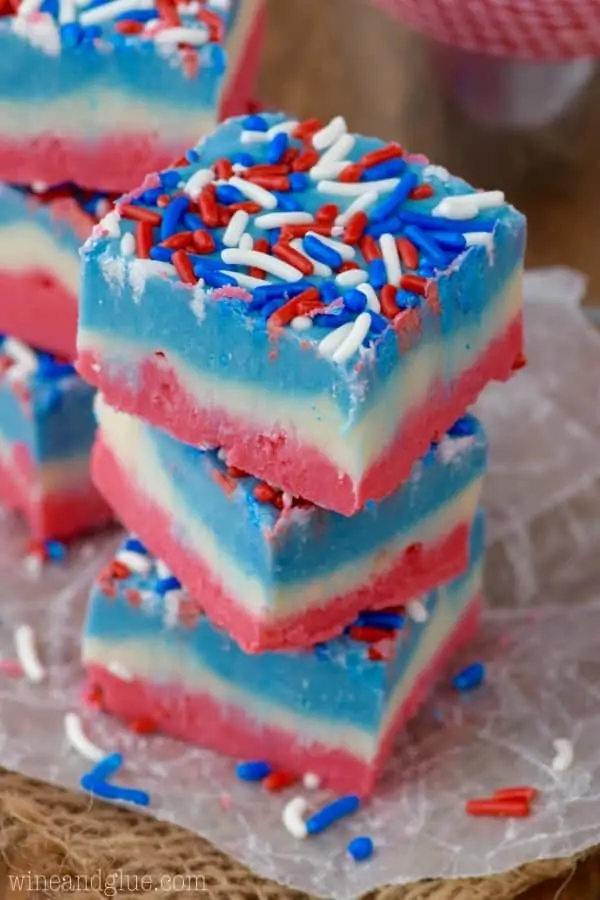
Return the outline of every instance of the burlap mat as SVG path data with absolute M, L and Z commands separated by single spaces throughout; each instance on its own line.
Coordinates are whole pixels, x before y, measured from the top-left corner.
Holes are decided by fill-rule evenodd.
M 572 174 L 574 146 L 580 154 L 586 142 L 568 140 L 582 117 L 577 115 L 572 126 L 548 129 L 545 134 L 520 139 L 514 135 L 501 147 L 494 138 L 474 135 L 434 97 L 416 43 L 370 8 L 367 0 L 269 0 L 270 27 L 261 82 L 261 97 L 297 115 L 347 115 L 353 128 L 394 138 L 407 133 L 410 144 L 484 182 L 490 169 L 499 176 L 492 180 L 504 186 L 521 181 L 517 202 L 527 210 L 532 222 L 531 264 L 570 263 L 592 274 L 592 285 L 600 286 L 600 259 L 597 253 L 597 223 L 590 220 L 599 207 L 590 194 L 600 194 L 600 176 L 570 180 L 573 191 L 561 192 L 559 205 L 546 188 L 539 192 L 540 175 L 559 169 Z M 208 896 L 228 900 L 295 900 L 308 896 L 265 881 L 205 841 L 181 829 L 46 785 L 0 769 L 0 853 L 13 872 L 31 872 L 40 877 L 53 875 L 88 876 L 121 872 L 125 875 L 150 876 L 157 885 L 162 875 L 203 874 Z M 387 887 L 367 896 L 383 900 L 600 900 L 600 851 L 577 858 L 536 862 L 504 875 L 483 879 L 448 881 L 434 880 L 403 888 Z M 107 896 L 92 889 L 71 891 L 72 900 Z M 155 897 L 176 896 L 182 892 L 153 890 Z M 599 88 L 590 105 L 600 111 Z M 595 153 L 596 170 L 600 170 L 600 154 Z M 0 898 L 4 894 L 0 861 Z M 531 191 L 521 185 L 531 177 Z M 403 853 L 399 836 L 398 853 Z

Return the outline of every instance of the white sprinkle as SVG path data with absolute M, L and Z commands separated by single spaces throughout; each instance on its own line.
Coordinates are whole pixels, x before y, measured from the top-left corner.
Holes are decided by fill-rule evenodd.
M 111 210 L 108 214 L 101 219 L 97 226 L 100 233 L 104 233 L 108 236 L 112 238 L 120 237 L 121 232 L 120 227 L 120 216 L 116 210 Z
M 342 343 L 336 350 L 333 355 L 332 359 L 334 363 L 339 364 L 346 362 L 349 359 L 357 352 L 368 332 L 371 324 L 371 313 L 362 311 L 352 324 L 352 330 Z
M 359 269 L 349 269 L 338 274 L 335 279 L 336 283 L 337 284 L 342 287 L 355 287 L 368 281 L 369 276 L 366 271 Z
M 232 166 L 232 170 L 234 174 L 240 174 L 244 173 L 247 169 L 248 167 L 240 163 L 234 163 Z
M 205 186 L 214 181 L 215 176 L 212 169 L 199 169 L 190 177 L 183 187 L 183 191 L 194 200 L 199 196 Z
M 467 246 L 484 246 L 488 251 L 492 251 L 494 246 L 494 239 L 492 234 L 488 232 L 472 232 L 463 234 Z
M 348 165 L 347 155 L 351 152 L 355 145 L 356 139 L 352 134 L 345 132 L 332 144 L 320 158 L 319 164 L 324 165 L 336 162 L 344 161 L 344 165 Z
M 385 193 L 393 191 L 399 185 L 399 179 L 394 178 L 371 182 L 339 182 L 327 180 L 323 180 L 317 184 L 317 190 L 321 193 L 342 196 L 349 196 L 351 197 L 374 193 Z
M 338 178 L 342 171 L 346 168 L 348 164 L 346 161 L 338 162 L 333 161 L 327 164 L 317 163 L 314 167 L 310 169 L 308 174 L 314 181 L 329 180 L 334 180 Z
M 267 254 L 253 250 L 247 251 L 236 248 L 227 248 L 221 252 L 221 259 L 227 265 L 235 265 L 255 267 L 283 280 L 290 282 L 301 280 L 303 276 L 301 271 L 285 262 Z
M 36 371 L 38 367 L 37 357 L 34 351 L 24 343 L 18 339 L 13 337 L 7 337 L 2 346 L 2 352 L 14 361 L 15 365 L 8 369 L 5 377 L 10 381 L 16 381 L 26 377 Z
M 321 779 L 316 773 L 310 772 L 306 772 L 303 777 L 303 786 L 308 790 L 316 790 L 320 788 L 321 784 Z
M 247 275 L 247 274 L 235 272 L 233 271 L 223 270 L 223 274 L 231 276 L 237 280 L 238 286 L 252 289 L 269 284 L 267 280 L 262 279 Z M 240 248 L 241 250 L 241 243 Z
M 437 165 L 426 165 L 423 171 L 423 176 L 425 180 L 432 178 L 436 178 L 443 182 L 448 182 L 451 178 L 450 172 L 445 167 Z
M 378 201 L 378 194 L 374 191 L 368 191 L 358 196 L 348 207 L 345 212 L 340 213 L 334 222 L 338 226 L 344 226 L 355 213 L 365 210 Z
M 272 126 L 268 129 L 267 133 L 269 140 L 281 133 L 290 135 L 294 131 L 298 124 L 298 120 L 288 120 Z
M 348 261 L 353 260 L 356 254 L 356 250 L 353 246 L 339 242 L 328 237 L 311 232 L 306 233 L 315 238 L 322 243 L 339 253 L 343 260 Z
M 402 270 L 395 238 L 391 233 L 385 233 L 380 236 L 379 242 L 383 260 L 386 270 L 388 283 L 395 286 L 399 285 L 400 279 L 402 275 Z
M 247 211 L 240 209 L 235 212 L 230 221 L 222 237 L 223 244 L 227 247 L 234 247 L 238 246 L 241 239 L 246 230 L 250 217 Z
M 150 572 L 152 568 L 152 562 L 149 556 L 130 550 L 123 549 L 116 554 L 115 559 L 127 567 L 132 573 L 141 574 L 146 574 Z
M 330 277 L 333 273 L 332 269 L 325 264 L 315 259 L 307 253 L 304 247 L 302 238 L 298 238 L 290 241 L 290 246 L 310 260 L 313 265 L 313 274 L 325 278 Z
M 113 675 L 123 681 L 129 682 L 133 680 L 133 676 L 129 670 L 121 663 L 117 661 L 112 661 L 107 666 L 107 670 Z
M 249 232 L 245 232 L 240 241 L 238 247 L 243 250 L 250 251 L 254 248 L 254 240 L 252 236 Z
M 40 578 L 44 565 L 41 555 L 35 553 L 31 553 L 23 558 L 23 568 L 29 578 L 36 580 Z
M 266 132 L 255 130 L 244 130 L 241 134 L 241 144 L 259 143 L 257 142 L 265 143 L 269 142 L 270 138 L 268 132 Z
M 319 151 L 324 150 L 336 142 L 341 136 L 347 132 L 347 125 L 345 119 L 341 116 L 337 116 L 331 120 L 328 124 L 313 135 L 312 142 L 314 148 Z
M 175 589 L 166 592 L 163 598 L 164 606 L 164 623 L 166 627 L 175 627 L 179 622 L 179 612 L 181 603 L 184 597 L 184 592 L 179 589 Z
M 135 253 L 135 239 L 133 234 L 128 232 L 123 235 L 121 239 L 120 245 L 120 249 L 121 255 L 126 256 L 133 256 Z
M 30 625 L 22 624 L 15 629 L 14 638 L 14 642 L 17 655 L 19 662 L 24 673 L 29 680 L 34 683 L 40 683 L 45 679 L 46 673 L 40 661 L 35 644 L 35 639 L 33 630 Z
M 296 331 L 300 332 L 309 330 L 313 324 L 312 319 L 308 316 L 298 316 L 293 318 L 290 324 L 291 328 Z
M 277 199 L 275 195 L 260 186 L 234 175 L 229 181 L 229 184 L 236 188 L 250 200 L 259 204 L 265 208 L 270 209 L 276 208 L 277 204 Z
M 172 576 L 172 572 L 162 560 L 158 559 L 155 561 L 155 565 L 157 577 L 161 580 L 167 579 Z
M 446 218 L 454 220 L 468 220 L 476 217 L 479 211 L 477 205 L 469 200 L 459 197 L 445 197 L 432 211 L 432 215 Z
M 47 190 L 48 186 L 46 182 L 40 181 L 35 181 L 31 183 L 31 190 L 35 193 L 43 193 Z M 24 4 L 23 2 L 19 8 L 19 13 L 23 8 Z
M 301 224 L 311 224 L 314 220 L 313 216 L 309 213 L 301 211 L 291 211 L 287 212 L 280 212 L 268 213 L 257 216 L 254 221 L 254 225 L 259 228 L 267 230 L 280 228 L 286 225 Z
M 282 814 L 282 822 L 287 831 L 296 839 L 302 839 L 306 838 L 308 833 L 304 817 L 308 809 L 308 802 L 303 796 L 296 796 L 288 801 L 284 807 Z
M 574 758 L 574 752 L 572 742 L 564 738 L 558 738 L 553 741 L 553 746 L 556 754 L 552 762 L 552 767 L 555 772 L 563 772 L 567 770 L 572 766 Z
M 88 9 L 80 13 L 79 18 L 79 22 L 83 27 L 113 20 L 119 15 L 132 11 L 151 10 L 155 10 L 155 4 L 154 0 L 114 0 Z
M 409 617 L 415 622 L 419 624 L 425 623 L 429 619 L 429 614 L 423 602 L 419 599 L 411 599 L 406 605 L 406 611 Z
M 370 283 L 365 283 L 358 286 L 357 290 L 364 294 L 367 300 L 367 309 L 376 313 L 381 313 L 381 307 L 379 299 L 375 290 Z
M 67 738 L 72 748 L 79 752 L 81 756 L 93 763 L 98 763 L 107 756 L 106 752 L 96 745 L 85 735 L 80 718 L 76 713 L 69 712 L 64 716 L 64 727 Z
M 158 31 L 154 35 L 154 41 L 158 44 L 175 44 L 184 43 L 191 46 L 200 46 L 206 44 L 209 39 L 209 31 L 204 28 L 195 28 L 180 26 L 182 27 L 171 27 Z
M 74 0 L 60 0 L 59 5 L 59 25 L 65 25 L 70 24 L 76 21 L 76 12 Z
M 499 208 L 505 204 L 505 193 L 499 190 L 495 190 L 491 191 L 479 191 L 470 196 L 476 204 L 479 210 L 485 210 Z
M 16 12 L 17 17 L 27 18 L 37 11 L 41 5 L 42 0 L 24 0 L 19 5 Z
M 345 340 L 353 329 L 354 322 L 347 322 L 335 329 L 330 331 L 328 335 L 320 341 L 318 348 L 319 355 L 327 359 L 331 359 L 338 348 Z

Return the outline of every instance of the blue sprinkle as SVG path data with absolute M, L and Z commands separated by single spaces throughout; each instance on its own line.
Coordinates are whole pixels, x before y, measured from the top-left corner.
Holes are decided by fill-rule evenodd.
M 238 281 L 234 276 L 223 273 L 201 263 L 194 265 L 194 273 L 200 278 L 202 278 L 209 287 L 218 288 L 230 286 L 238 286 Z
M 157 594 L 162 596 L 172 590 L 177 590 L 181 588 L 181 582 L 174 576 L 172 575 L 168 577 L 157 581 L 154 589 Z
M 288 298 L 284 296 L 285 297 L 276 298 L 271 300 L 264 305 L 261 310 L 261 315 L 265 318 L 269 318 L 271 315 L 288 302 Z
M 39 397 L 37 407 L 40 411 L 40 412 L 48 414 L 61 408 L 63 395 L 61 390 L 59 388 L 49 385 Z
M 294 197 L 289 194 L 285 194 L 281 192 L 271 192 L 277 197 L 277 206 L 278 210 L 291 212 L 301 210 L 302 206 Z
M 468 233 L 480 231 L 484 232 L 492 232 L 496 225 L 496 221 L 487 219 L 459 220 L 446 219 L 442 217 L 429 215 L 411 210 L 403 209 L 400 214 L 402 221 L 407 224 L 413 224 L 421 227 L 429 231 L 444 231 L 464 233 Z
M 306 822 L 306 826 L 308 834 L 319 834 L 336 822 L 342 818 L 355 812 L 360 806 L 360 800 L 358 796 L 354 795 L 347 795 L 336 800 L 324 807 L 312 816 Z
M 372 839 L 367 836 L 355 837 L 350 841 L 347 847 L 347 851 L 351 858 L 358 862 L 366 860 L 370 858 L 374 851 L 374 847 Z
M 204 222 L 198 214 L 194 213 L 186 213 L 183 217 L 183 221 L 187 229 L 193 231 L 201 229 L 205 230 Z
M 197 265 L 204 270 L 216 271 L 220 271 L 223 265 L 222 261 L 219 259 L 211 258 L 205 255 L 191 254 L 188 255 L 193 265 Z
M 360 180 L 366 182 L 386 179 L 396 177 L 402 175 L 405 171 L 407 167 L 406 161 L 402 157 L 398 157 L 377 164 L 365 170 L 362 175 Z
M 345 310 L 343 310 L 336 314 L 321 314 L 313 316 L 313 324 L 316 326 L 329 329 L 336 328 L 346 323 L 355 321 L 356 315 Z
M 396 613 L 384 611 L 366 611 L 361 613 L 355 623 L 358 626 L 367 626 L 393 630 L 403 628 L 405 620 L 403 616 Z
M 133 537 L 129 537 L 126 541 L 124 547 L 126 550 L 144 555 L 148 555 L 147 549 L 143 543 L 138 539 Z
M 405 202 L 409 195 L 416 186 L 418 181 L 417 174 L 409 169 L 401 180 L 396 188 L 370 212 L 369 217 L 372 222 L 377 222 L 385 220 L 394 214 L 398 208 Z
M 92 770 L 88 773 L 88 777 L 96 781 L 105 781 L 117 772 L 121 767 L 123 763 L 123 756 L 119 752 L 108 755 L 94 766 Z
M 315 656 L 322 661 L 327 660 L 330 658 L 329 648 L 327 643 L 323 642 L 313 645 L 313 651 Z
M 64 560 L 66 557 L 66 548 L 64 544 L 56 540 L 47 540 L 44 544 L 45 552 L 50 560 L 59 562 Z
M 275 299 L 282 298 L 289 299 L 296 296 L 312 286 L 310 282 L 302 281 L 291 284 L 289 283 L 262 285 L 256 288 L 253 293 L 253 300 L 248 304 L 247 308 L 251 311 L 260 310 L 268 302 Z
M 371 223 L 365 228 L 365 233 L 377 240 L 382 234 L 387 233 L 397 234 L 402 228 L 402 222 L 398 216 L 394 216 L 381 221 L 382 222 Z
M 58 0 L 44 0 L 40 7 L 41 12 L 49 13 L 54 19 L 58 19 Z
M 343 299 L 345 307 L 352 312 L 357 313 L 361 313 L 365 308 L 367 303 L 367 299 L 364 293 L 358 290 L 354 289 L 344 295 Z
M 92 794 L 102 799 L 119 800 L 136 804 L 142 806 L 148 806 L 150 803 L 150 797 L 148 793 L 139 790 L 119 787 L 104 781 L 95 779 L 86 774 L 81 779 L 80 783 L 82 788 Z
M 163 192 L 162 188 L 157 187 L 155 188 L 149 189 L 140 194 L 137 199 L 140 204 L 147 206 L 154 206 L 158 198 Z
M 162 262 L 170 262 L 174 251 L 169 248 L 156 245 L 150 249 L 149 254 L 150 259 Z
M 375 290 L 380 290 L 387 282 L 387 272 L 383 260 L 379 259 L 376 259 L 368 264 L 369 280 Z
M 267 146 L 267 162 L 272 165 L 279 163 L 287 149 L 289 141 L 287 134 L 280 132 L 274 136 Z
M 273 229 L 269 231 L 270 237 L 270 246 L 272 247 L 280 241 L 281 235 L 281 229 Z
M 339 289 L 335 283 L 331 281 L 325 281 L 320 285 L 321 297 L 326 305 L 332 302 L 338 298 L 340 294 Z
M 254 157 L 250 154 L 246 152 L 239 152 L 231 155 L 230 160 L 232 164 L 237 164 L 242 165 L 246 167 L 252 167 L 255 163 Z
M 264 761 L 248 761 L 236 764 L 236 775 L 240 780 L 252 782 L 261 781 L 270 774 L 272 770 L 270 765 Z
M 309 185 L 309 177 L 304 173 L 300 172 L 296 173 L 294 172 L 287 177 L 289 177 L 290 187 L 293 192 L 302 192 L 308 189 Z
M 249 115 L 242 120 L 242 125 L 245 130 L 265 132 L 268 131 L 269 126 L 266 120 L 262 117 L 258 115 Z
M 370 311 L 371 318 L 371 322 L 369 331 L 375 334 L 380 334 L 384 332 L 389 326 L 389 322 L 386 318 L 375 312 Z
M 156 18 L 156 9 L 150 9 L 146 10 L 140 9 L 133 9 L 133 8 L 114 17 L 114 21 L 132 20 L 139 22 L 146 22 Z
M 476 662 L 465 668 L 452 679 L 452 684 L 455 689 L 462 692 L 468 691 L 477 688 L 483 683 L 485 676 L 485 668 L 482 662 Z
M 420 308 L 422 299 L 419 295 L 410 292 L 399 290 L 396 295 L 396 301 L 400 309 L 416 309 Z
M 83 31 L 82 42 L 89 43 L 102 36 L 102 29 L 100 25 L 91 25 L 83 27 Z
M 184 154 L 190 165 L 198 162 L 200 158 L 196 150 L 190 149 Z
M 415 226 L 411 225 L 406 227 L 404 234 L 417 247 L 424 252 L 434 265 L 439 265 L 446 266 L 448 259 L 447 254 L 440 248 L 432 237 Z
M 39 355 L 38 359 L 39 373 L 46 380 L 57 379 L 75 374 L 75 370 L 72 364 L 69 363 L 57 362 L 51 354 L 44 353 Z
M 61 45 L 67 48 L 73 48 L 78 46 L 83 37 L 83 31 L 80 25 L 76 21 L 60 26 Z
M 467 242 L 462 233 L 455 233 L 440 231 L 431 232 L 431 237 L 440 245 L 445 249 L 461 252 L 465 250 L 467 246 Z
M 315 235 L 308 235 L 303 238 L 303 246 L 307 254 L 316 260 L 335 269 L 339 268 L 343 263 L 343 258 L 336 250 L 323 243 Z
M 164 189 L 173 189 L 177 187 L 181 179 L 180 173 L 176 170 L 171 169 L 159 173 L 159 179 Z
M 216 198 L 219 203 L 224 204 L 231 204 L 246 201 L 244 195 L 236 188 L 228 184 L 216 186 Z
M 160 237 L 163 241 L 172 236 L 177 230 L 180 220 L 189 208 L 190 202 L 188 197 L 183 195 L 174 198 L 164 210 L 160 230 Z
M 465 415 L 457 420 L 452 427 L 448 430 L 448 434 L 453 437 L 460 437 L 471 436 L 475 434 L 477 430 L 477 424 L 475 418 L 470 415 Z
M 207 62 L 207 67 L 215 71 L 219 75 L 225 72 L 227 67 L 227 57 L 224 48 L 219 44 L 214 43 L 206 45 L 203 49 L 207 52 L 209 59 Z

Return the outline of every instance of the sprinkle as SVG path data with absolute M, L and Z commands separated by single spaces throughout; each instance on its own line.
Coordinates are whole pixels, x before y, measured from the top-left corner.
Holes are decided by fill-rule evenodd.
M 363 284 L 368 281 L 368 272 L 358 268 L 356 269 L 349 269 L 336 275 L 335 282 L 341 287 L 355 287 Z
M 242 123 L 244 129 L 266 133 L 268 132 L 268 121 L 262 116 L 254 114 L 245 117 Z
M 467 247 L 484 245 L 488 251 L 492 251 L 494 244 L 494 239 L 492 234 L 488 232 L 473 232 L 464 234 L 464 240 Z
M 101 758 L 88 774 L 89 778 L 98 781 L 105 781 L 113 775 L 117 773 L 123 764 L 123 756 L 119 753 L 112 753 Z
M 287 120 L 270 127 L 267 132 L 268 137 L 272 139 L 275 135 L 282 134 L 290 135 L 294 132 L 298 125 L 297 120 Z
M 122 217 L 137 221 L 144 221 L 149 223 L 154 226 L 160 225 L 162 221 L 162 216 L 157 212 L 129 203 L 119 205 L 119 212 Z M 105 222 L 108 216 L 102 221 Z
M 314 222 L 313 216 L 309 213 L 300 211 L 291 211 L 289 212 L 281 212 L 269 213 L 258 216 L 253 223 L 256 227 L 267 230 L 281 228 L 287 225 L 300 224 L 310 224 Z
M 33 629 L 28 624 L 21 624 L 16 629 L 14 635 L 14 643 L 18 659 L 24 673 L 29 680 L 34 683 L 40 683 L 45 679 L 46 673 L 40 661 L 35 644 L 35 639 Z
M 263 789 L 271 793 L 277 793 L 296 783 L 298 779 L 297 776 L 292 773 L 283 771 L 275 771 L 266 776 L 262 782 Z
M 383 222 L 393 214 L 406 200 L 417 182 L 417 175 L 412 171 L 408 171 L 400 181 L 396 180 L 395 185 L 389 197 L 379 203 L 371 212 L 370 217 L 372 222 Z M 372 185 L 382 183 L 380 182 L 373 182 Z
M 148 806 L 150 803 L 150 797 L 148 793 L 143 791 L 113 785 L 105 781 L 94 778 L 87 774 L 81 778 L 80 783 L 81 787 L 93 795 L 103 799 L 118 800 L 131 803 L 142 806 Z
M 270 283 L 263 279 L 258 278 L 242 273 L 225 270 L 223 270 L 222 274 L 230 277 L 236 280 L 238 286 L 252 290 L 258 287 L 267 285 Z M 240 242 L 240 250 L 242 246 Z
M 290 325 L 293 330 L 300 332 L 306 331 L 313 327 L 313 323 L 311 318 L 307 316 L 298 316 L 291 320 Z
M 556 772 L 563 772 L 567 770 L 572 766 L 574 759 L 574 752 L 572 742 L 564 738 L 558 738 L 553 741 L 553 747 L 556 753 L 552 762 L 552 769 Z
M 354 795 L 347 795 L 336 800 L 325 806 L 306 821 L 306 829 L 308 834 L 319 834 L 341 819 L 355 812 L 360 806 L 360 800 L 358 796 Z
M 384 262 L 380 259 L 375 259 L 368 265 L 369 273 L 369 279 L 373 287 L 379 290 L 384 286 L 387 280 L 387 274 Z
M 419 254 L 417 249 L 413 243 L 405 236 L 397 238 L 397 245 L 401 260 L 405 267 L 411 269 L 418 269 L 419 263 Z
M 136 246 L 135 236 L 131 233 L 125 233 L 121 239 L 120 247 L 120 251 L 123 256 L 132 256 L 135 254 Z
M 242 144 L 259 143 L 268 143 L 270 140 L 269 135 L 265 132 L 254 130 L 244 130 L 241 134 L 240 140 Z
M 482 662 L 476 662 L 466 667 L 457 674 L 452 680 L 452 684 L 455 689 L 462 692 L 472 690 L 478 687 L 483 683 L 485 676 L 485 668 Z
M 416 598 L 409 601 L 406 605 L 406 611 L 409 617 L 416 623 L 421 624 L 427 621 L 429 617 L 429 614 L 425 605 L 420 599 Z
M 380 236 L 379 242 L 383 260 L 387 274 L 387 282 L 394 285 L 398 285 L 402 274 L 402 270 L 395 238 L 391 233 L 386 233 Z
M 357 197 L 363 195 L 367 195 L 391 192 L 398 186 L 399 182 L 397 178 L 392 178 L 374 182 L 365 182 L 349 183 L 326 180 L 320 181 L 317 185 L 317 189 L 320 193 L 324 193 L 339 196 L 346 196 Z
M 336 143 L 343 135 L 347 133 L 347 125 L 345 119 L 341 116 L 337 116 L 331 120 L 328 124 L 313 134 L 312 139 L 312 144 L 316 151 L 322 151 Z
M 379 313 L 381 312 L 381 306 L 375 290 L 372 285 L 368 283 L 358 285 L 357 290 L 365 296 L 367 301 L 367 309 L 372 312 Z
M 353 328 L 354 322 L 348 322 L 331 331 L 319 344 L 318 348 L 318 352 L 320 356 L 327 359 L 331 359 L 336 351 L 342 344 L 349 335 Z
M 391 159 L 402 157 L 404 153 L 402 146 L 394 142 L 390 142 L 385 147 L 365 153 L 360 160 L 361 165 L 366 168 L 378 165 Z
M 198 281 L 195 272 L 195 268 L 192 264 L 189 255 L 183 250 L 176 250 L 173 254 L 171 260 L 182 282 L 188 284 L 194 284 Z
M 389 629 L 401 629 L 404 624 L 404 617 L 398 613 L 381 610 L 382 611 L 368 611 L 361 613 L 356 622 L 357 626 L 366 626 Z
M 340 345 L 333 354 L 332 361 L 337 364 L 342 364 L 352 357 L 358 350 L 368 333 L 371 326 L 371 314 L 367 312 L 361 312 L 352 325 L 351 330 Z
M 295 249 L 291 246 L 283 243 L 278 243 L 273 246 L 272 251 L 276 257 L 288 263 L 299 270 L 306 276 L 314 274 L 314 266 L 310 259 L 304 254 Z
M 130 12 L 133 10 L 154 10 L 154 0 L 112 0 L 112 1 L 86 9 L 79 14 L 79 23 L 83 26 L 87 26 L 113 20 L 119 15 Z
M 494 791 L 493 795 L 495 799 L 517 800 L 515 799 L 524 800 L 530 802 L 537 798 L 539 792 L 537 788 L 528 786 L 516 786 L 514 787 L 507 787 Z
M 381 311 L 386 318 L 393 320 L 399 312 L 399 307 L 397 301 L 398 289 L 393 285 L 387 284 L 381 289 L 380 300 Z
M 409 274 L 403 274 L 400 280 L 400 285 L 402 289 L 408 292 L 418 294 L 422 296 L 425 296 L 427 285 L 427 279 L 420 276 Z
M 341 213 L 337 218 L 335 224 L 341 226 L 346 226 L 356 213 L 363 212 L 379 200 L 377 191 L 369 190 L 357 197 L 348 207 L 345 212 Z
M 275 209 L 277 206 L 277 198 L 271 192 L 256 184 L 235 176 L 228 182 L 235 187 L 249 199 L 259 204 L 263 207 L 269 209 Z
M 154 38 L 157 44 L 185 44 L 193 46 L 200 46 L 205 44 L 209 41 L 210 35 L 208 30 L 181 26 L 166 28 L 155 33 Z
M 313 265 L 313 273 L 319 277 L 328 278 L 334 273 L 331 268 L 318 260 L 305 251 L 303 241 L 302 239 L 296 239 L 291 241 L 290 245 L 299 252 L 304 254 L 311 262 Z
M 236 764 L 236 776 L 241 780 L 251 782 L 261 781 L 271 773 L 271 767 L 266 761 L 248 761 Z
M 282 812 L 282 822 L 287 831 L 296 839 L 303 839 L 307 837 L 308 832 L 306 823 L 304 817 L 308 809 L 308 802 L 303 796 L 296 796 L 288 801 Z
M 44 542 L 44 547 L 46 558 L 54 562 L 61 562 L 65 560 L 66 556 L 66 547 L 62 542 L 54 540 L 48 540 Z
M 284 132 L 278 131 L 271 139 L 267 149 L 267 159 L 269 164 L 278 164 L 285 153 L 288 146 L 289 140 L 288 135 Z
M 311 257 L 334 270 L 343 264 L 343 257 L 335 250 L 322 241 L 321 237 L 309 232 L 303 239 L 303 248 Z
M 342 162 L 347 155 L 351 152 L 356 142 L 356 138 L 347 132 L 340 135 L 334 143 L 321 155 L 318 165 L 312 169 L 309 173 L 312 178 L 318 178 L 319 176 L 315 175 L 315 171 L 321 169 L 326 169 L 333 164 L 341 163 L 343 167 L 347 165 L 347 162 Z
M 313 791 L 318 790 L 321 786 L 321 779 L 316 773 L 310 772 L 306 772 L 303 777 L 303 785 L 306 790 Z
M 448 261 L 445 253 L 440 249 L 435 240 L 431 236 L 414 226 L 410 225 L 405 228 L 405 236 L 428 257 L 431 262 L 435 265 L 446 267 Z
M 223 235 L 222 240 L 223 244 L 228 247 L 234 247 L 238 245 L 241 238 L 246 230 L 250 217 L 248 213 L 243 210 L 238 210 L 233 216 Z
M 138 574 L 148 574 L 152 568 L 152 561 L 148 555 L 132 549 L 128 549 L 126 544 L 125 549 L 120 550 L 115 557 L 116 560 L 124 565 L 132 572 Z
M 135 252 L 137 256 L 142 259 L 148 259 L 153 243 L 153 227 L 151 223 L 143 221 L 136 222 L 135 239 Z
M 340 255 L 344 261 L 350 261 L 354 259 L 356 255 L 356 251 L 354 247 L 349 246 L 342 242 L 335 240 L 333 240 L 325 235 L 318 235 L 312 232 L 308 232 L 306 236 L 316 236 L 321 243 L 326 245 Z
M 64 727 L 66 735 L 70 745 L 85 758 L 92 762 L 97 763 L 104 759 L 107 755 L 106 752 L 90 741 L 84 733 L 80 717 L 75 713 L 70 712 L 65 715 L 64 720 Z
M 289 282 L 301 280 L 303 273 L 298 269 L 268 254 L 254 250 L 247 251 L 236 248 L 229 248 L 222 251 L 221 256 L 224 263 L 228 265 L 236 265 L 254 267 Z
M 367 836 L 355 837 L 350 841 L 347 847 L 347 852 L 352 859 L 358 862 L 366 860 L 372 856 L 374 851 L 374 847 L 372 839 Z
M 464 197 L 446 197 L 431 211 L 433 216 L 442 217 L 452 220 L 460 220 L 473 219 L 478 215 L 479 209 L 476 203 L 470 199 L 472 195 L 468 195 L 469 200 Z
M 492 816 L 512 818 L 520 818 L 530 816 L 530 807 L 529 802 L 523 799 L 475 798 L 467 801 L 465 808 L 467 814 L 474 816 Z
M 182 190 L 195 201 L 202 191 L 206 186 L 214 181 L 215 175 L 212 169 L 200 169 L 194 173 L 185 184 Z

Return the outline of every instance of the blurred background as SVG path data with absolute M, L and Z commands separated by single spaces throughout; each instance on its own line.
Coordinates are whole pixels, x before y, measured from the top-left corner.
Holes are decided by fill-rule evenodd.
M 484 53 L 457 49 L 410 30 L 405 22 L 412 14 L 413 22 L 435 3 L 464 10 L 476 3 L 498 8 L 495 0 L 269 0 L 266 48 L 257 97 L 268 107 L 283 108 L 295 115 L 328 117 L 343 113 L 351 129 L 403 142 L 413 152 L 421 152 L 480 187 L 504 188 L 511 202 L 529 215 L 529 266 L 571 265 L 589 275 L 588 303 L 600 305 L 600 70 L 590 53 L 591 36 L 600 30 L 600 0 L 537 0 L 542 13 L 567 2 L 566 9 L 595 8 L 595 17 L 587 16 L 588 25 L 577 34 L 572 21 L 557 31 L 561 44 L 537 42 L 532 51 L 539 61 L 522 58 L 502 58 L 494 41 L 493 25 L 477 17 Z M 513 0 L 505 6 L 521 6 L 531 14 L 531 0 Z M 439 21 L 432 15 L 432 32 Z M 400 10 L 405 21 L 392 14 Z M 470 43 L 477 45 L 477 30 Z

